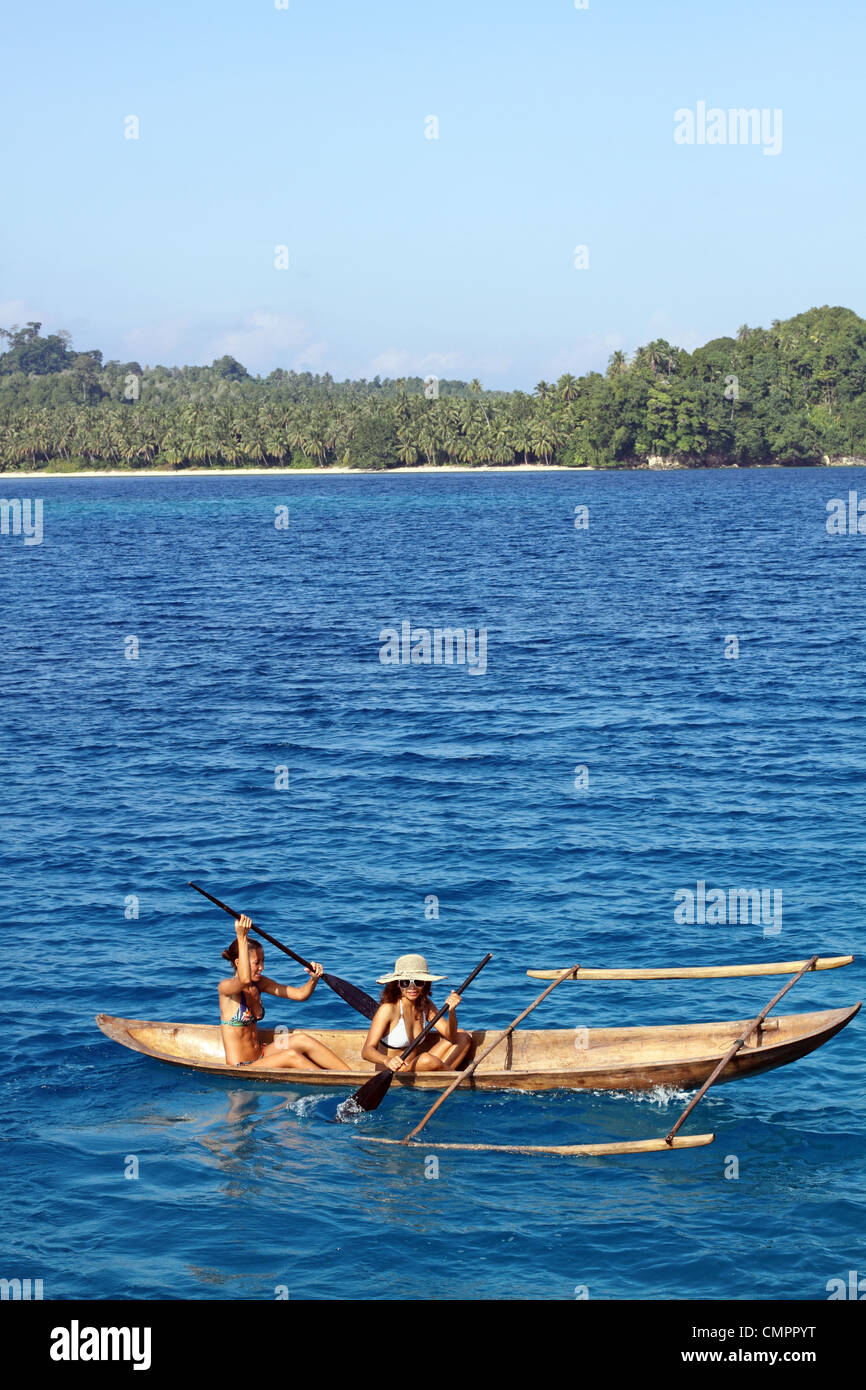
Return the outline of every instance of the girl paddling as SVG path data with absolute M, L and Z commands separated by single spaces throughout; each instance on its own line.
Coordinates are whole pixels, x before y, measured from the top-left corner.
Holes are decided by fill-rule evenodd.
M 252 923 L 248 917 L 242 916 L 236 920 L 236 941 L 221 954 L 234 965 L 234 976 L 219 982 L 219 993 L 221 1028 L 227 1063 L 231 1065 L 299 1070 L 349 1070 L 348 1064 L 321 1042 L 302 1032 L 281 1032 L 273 1042 L 264 1044 L 258 1038 L 257 1025 L 265 1015 L 261 994 L 300 1001 L 310 998 L 323 971 L 322 965 L 314 962 L 306 984 L 299 987 L 279 984 L 263 975 L 264 950 L 260 942 L 248 940 Z
M 447 998 L 448 1011 L 416 1051 L 403 1062 L 399 1054 L 422 1030 L 437 1011 L 430 997 L 430 983 L 446 978 L 429 973 L 425 958 L 414 953 L 398 958 L 392 972 L 376 981 L 384 986 L 379 1007 L 372 1021 L 361 1056 L 381 1069 L 384 1065 L 396 1072 L 402 1068 L 408 1071 L 455 1070 L 466 1056 L 472 1041 L 470 1033 L 458 1030 L 456 1010 L 461 1001 L 460 996 L 452 991 Z

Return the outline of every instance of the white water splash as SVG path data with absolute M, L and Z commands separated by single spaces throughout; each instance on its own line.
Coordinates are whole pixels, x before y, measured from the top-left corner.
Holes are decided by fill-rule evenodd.
M 625 1100 L 635 1103 L 641 1103 L 650 1104 L 660 1108 L 667 1105 L 671 1102 L 680 1102 L 688 1100 L 693 1092 L 676 1086 L 666 1085 L 658 1085 L 648 1090 L 638 1091 L 597 1091 L 591 1092 L 594 1096 Z
M 286 1108 L 294 1113 L 299 1117 L 305 1117 L 310 1114 L 321 1101 L 326 1100 L 330 1098 L 328 1093 L 320 1093 L 312 1095 L 306 1095 L 293 1102 L 288 1103 Z
M 362 1107 L 358 1105 L 353 1096 L 351 1096 L 338 1105 L 336 1112 L 336 1118 L 338 1122 L 351 1122 L 366 1113 Z

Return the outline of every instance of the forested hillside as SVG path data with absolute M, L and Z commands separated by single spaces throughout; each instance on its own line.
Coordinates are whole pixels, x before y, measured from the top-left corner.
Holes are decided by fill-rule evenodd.
M 266 377 L 254 376 L 227 355 L 206 367 L 141 366 L 139 362 L 104 361 L 99 350 L 77 351 L 64 331 L 43 336 L 38 322 L 1 330 L 6 348 L 0 357 L 0 468 L 267 466 L 388 468 L 403 465 L 506 465 L 528 463 L 629 467 L 666 462 L 688 466 L 820 463 L 824 457 L 866 456 L 866 322 L 848 309 L 823 306 L 764 328 L 741 327 L 735 336 L 715 339 L 690 354 L 660 339 L 638 349 L 631 358 L 615 351 L 604 374 L 563 375 L 554 383 L 540 381 L 532 393 L 484 391 L 479 381 L 366 380 L 337 382 L 330 376 L 276 369 Z

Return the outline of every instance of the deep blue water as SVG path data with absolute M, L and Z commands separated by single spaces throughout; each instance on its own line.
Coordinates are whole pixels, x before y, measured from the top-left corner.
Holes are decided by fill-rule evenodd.
M 488 949 L 495 955 L 459 1011 L 466 1026 L 504 1026 L 542 987 L 524 975 L 528 966 L 713 963 L 863 951 L 866 817 L 866 537 L 827 535 L 826 501 L 866 487 L 864 470 L 766 470 L 730 473 L 589 473 L 4 480 L 3 492 L 45 499 L 43 544 L 1 536 L 4 795 L 0 812 L 6 994 L 1 1275 L 43 1277 L 45 1298 L 271 1298 L 282 1284 L 293 1298 L 572 1298 L 580 1285 L 594 1298 L 826 1298 L 827 1280 L 865 1269 L 863 1020 L 793 1067 L 710 1092 L 686 1129 L 717 1132 L 714 1146 L 679 1153 L 587 1160 L 441 1152 L 439 1178 L 425 1178 L 425 1150 L 386 1150 L 356 1142 L 359 1131 L 401 1137 L 433 1098 L 397 1092 L 357 1125 L 332 1125 L 336 1094 L 196 1076 L 123 1050 L 98 1033 L 93 1014 L 212 1022 L 232 923 L 185 886 L 194 877 L 301 952 L 368 989 L 402 951 L 419 950 L 456 984 Z M 424 1131 L 430 1139 L 556 1144 L 664 1135 L 686 1095 L 456 1094 Z M 564 984 L 532 1017 L 538 1027 L 748 1018 L 784 981 L 759 980 L 671 984 Z M 487 668 L 382 665 L 379 630 L 408 618 L 414 626 L 487 628 Z M 703 879 L 709 887 L 756 886 L 783 892 L 782 930 L 769 937 L 754 923 L 678 925 L 673 894 Z M 862 962 L 801 981 L 780 1006 L 790 1012 L 854 1003 L 865 989 Z M 323 986 L 306 1006 L 269 1001 L 269 1022 L 352 1027 L 357 1017 Z M 268 972 L 298 984 L 302 972 L 270 950 Z M 589 530 L 574 530 L 575 505 L 589 506 Z M 429 894 L 439 897 L 439 920 L 424 919 Z M 278 505 L 289 506 L 288 530 L 273 526 Z M 124 917 L 128 894 L 140 899 L 138 920 Z M 139 659 L 125 659 L 126 637 L 139 638 Z M 739 659 L 724 658 L 728 636 L 739 637 Z M 589 787 L 574 788 L 576 766 L 588 767 Z M 279 765 L 289 768 L 288 790 L 273 786 Z

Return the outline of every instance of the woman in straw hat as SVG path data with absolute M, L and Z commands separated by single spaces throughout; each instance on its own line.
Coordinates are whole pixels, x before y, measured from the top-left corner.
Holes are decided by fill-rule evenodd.
M 362 1052 L 362 1057 L 380 1067 L 386 1066 L 393 1070 L 425 1071 L 441 1069 L 454 1070 L 465 1057 L 471 1044 L 471 1034 L 458 1030 L 456 1010 L 462 999 L 453 991 L 446 1000 L 448 1011 L 437 1023 L 427 1038 L 404 1062 L 399 1055 L 422 1031 L 438 1010 L 430 997 L 430 983 L 447 978 L 429 973 L 426 958 L 417 954 L 406 954 L 397 960 L 393 971 L 376 981 L 384 986 L 379 1007 L 372 1021 Z

